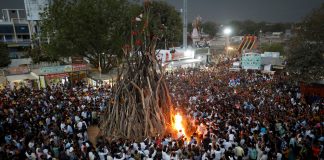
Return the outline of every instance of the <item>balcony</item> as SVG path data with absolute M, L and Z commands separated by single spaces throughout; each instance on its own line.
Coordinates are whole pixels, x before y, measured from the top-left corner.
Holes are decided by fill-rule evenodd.
M 16 18 L 12 18 L 11 20 L 0 19 L 0 24 L 14 24 L 12 23 L 17 24 L 28 24 L 28 20 L 24 18 L 18 18 L 20 19 Z
M 2 42 L 8 44 L 8 47 L 27 47 L 31 45 L 31 40 L 27 39 L 19 39 L 15 40 L 13 39 L 5 40 L 1 39 L 0 42 Z
M 28 24 L 28 23 L 27 19 L 21 18 L 20 19 L 16 18 L 12 18 L 12 20 L 11 21 L 16 24 Z
M 1 39 L 0 42 L 7 43 L 31 43 L 31 40 L 29 39 L 20 39 L 14 40 L 16 39 L 11 39 L 7 40 L 9 39 L 5 40 Z

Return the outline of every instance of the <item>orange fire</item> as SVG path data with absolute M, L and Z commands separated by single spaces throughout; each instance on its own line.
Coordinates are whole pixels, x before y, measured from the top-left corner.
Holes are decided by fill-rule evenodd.
M 184 137 L 186 137 L 185 130 L 184 125 L 183 127 L 182 120 L 183 120 L 181 115 L 180 115 L 178 112 L 175 116 L 174 126 L 173 126 L 176 131 L 177 129 L 177 133 L 179 133 L 180 129 L 181 130 Z

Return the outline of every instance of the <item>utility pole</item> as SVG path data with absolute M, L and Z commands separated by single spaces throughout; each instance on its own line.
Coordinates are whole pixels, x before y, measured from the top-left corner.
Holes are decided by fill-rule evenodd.
M 183 48 L 186 49 L 187 49 L 187 24 L 188 26 L 187 21 L 187 0 L 183 0 Z

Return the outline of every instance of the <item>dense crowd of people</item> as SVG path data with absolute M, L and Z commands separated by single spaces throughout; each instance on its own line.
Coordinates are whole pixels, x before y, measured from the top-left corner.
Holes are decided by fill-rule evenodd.
M 309 102 L 302 96 L 298 87 L 290 83 L 288 78 L 283 74 L 272 75 L 259 72 L 228 72 L 227 68 L 230 63 L 223 63 L 219 67 L 200 70 L 181 70 L 168 76 L 173 99 L 178 106 L 187 106 L 187 119 L 192 119 L 188 126 L 198 126 L 195 133 L 201 136 L 202 144 L 203 148 L 198 152 L 201 157 L 207 156 L 207 159 L 263 159 L 323 159 L 323 143 L 324 139 L 323 128 L 324 123 L 323 114 L 324 100 L 319 98 L 315 99 L 313 97 L 313 102 Z
M 61 159 L 80 159 L 82 156 L 82 151 L 91 150 L 94 146 L 88 141 L 87 127 L 92 124 L 96 124 L 99 119 L 99 115 L 104 109 L 111 93 L 109 87 L 93 88 L 95 87 L 88 87 L 84 85 L 76 86 L 72 88 L 61 85 L 54 85 L 46 89 L 39 90 L 23 87 L 19 89 L 9 90 L 11 89 L 5 89 L 0 92 L 0 159 L 15 159 L 19 160 L 26 159 L 50 159 L 54 158 Z M 88 156 L 84 155 L 85 159 Z
M 140 142 L 125 139 L 109 140 L 104 137 L 98 136 L 95 144 L 90 142 L 87 132 L 87 127 L 98 123 L 100 114 L 108 105 L 111 94 L 111 87 L 93 87 L 82 85 L 71 87 L 65 87 L 61 85 L 54 85 L 46 89 L 39 90 L 27 88 L 16 89 L 12 90 L 7 89 L 0 91 L 0 159 L 51 159 L 74 160 L 80 159 L 91 160 L 110 160 L 114 159 L 137 160 L 143 159 L 150 160 L 156 159 L 173 160 L 182 159 L 205 160 L 210 159 L 214 160 L 229 159 L 263 160 L 272 159 L 282 160 L 305 159 L 323 159 L 324 154 L 323 147 L 324 138 L 323 129 L 324 122 L 323 115 L 323 106 L 324 102 L 322 98 L 312 99 L 311 103 L 303 97 L 298 87 L 293 84 L 282 74 L 271 75 L 258 72 L 228 72 L 229 62 L 223 62 L 220 66 L 201 69 L 182 69 L 167 73 L 166 79 L 169 86 L 171 97 L 176 108 L 183 109 L 182 113 L 187 121 L 185 133 L 179 132 L 177 137 L 166 135 L 159 137 L 150 137 Z

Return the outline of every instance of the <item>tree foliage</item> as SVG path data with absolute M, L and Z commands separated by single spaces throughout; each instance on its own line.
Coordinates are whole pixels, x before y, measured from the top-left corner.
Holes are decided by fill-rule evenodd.
M 121 47 L 124 42 L 126 37 L 130 35 L 130 13 L 131 11 L 129 3 L 125 0 L 97 0 L 93 1 L 85 0 L 55 0 L 53 4 L 44 12 L 42 24 L 42 39 L 47 39 L 48 37 L 49 44 L 43 46 L 44 50 L 46 54 L 55 57 L 80 55 L 88 58 L 91 64 L 98 66 L 100 57 L 101 63 L 101 68 L 104 70 L 108 70 L 115 66 L 117 61 L 113 57 L 119 57 L 122 53 Z M 104 59 L 107 63 L 103 63 Z M 105 55 L 101 56 L 103 52 Z
M 303 21 L 297 25 L 296 30 L 297 36 L 290 41 L 289 50 L 287 54 L 287 60 L 288 68 L 291 74 L 299 80 L 306 81 L 312 81 L 322 79 L 324 78 L 324 34 L 323 30 L 324 26 L 324 3 L 319 9 L 313 11 L 309 16 L 305 17 Z
M 100 59 L 102 71 L 107 71 L 116 66 L 118 61 L 116 58 L 120 59 L 122 55 L 122 47 L 131 36 L 131 22 L 135 20 L 135 17 L 140 15 L 140 5 L 130 3 L 126 0 L 97 0 L 93 1 L 85 0 L 55 0 L 53 4 L 46 11 L 43 15 L 44 20 L 42 22 L 42 39 L 48 40 L 50 44 L 42 46 L 47 55 L 52 57 L 71 56 L 77 55 L 86 57 L 89 59 L 90 63 L 98 67 Z M 163 34 L 162 39 L 167 39 L 168 44 L 172 45 L 180 40 L 181 34 L 181 19 L 178 12 L 172 7 L 165 2 L 156 2 L 154 1 L 152 5 L 152 13 L 155 18 L 152 24 L 155 32 L 161 32 Z
M 266 43 L 268 44 L 262 44 L 261 47 L 261 51 L 264 52 L 280 52 L 281 55 L 285 55 L 285 51 L 284 44 L 280 43 L 270 43 L 272 44 Z
M 202 24 L 202 29 L 204 33 L 208 34 L 211 38 L 215 36 L 218 31 L 218 28 L 216 23 L 214 22 L 208 21 L 203 23 Z
M 0 42 L 0 58 L 1 56 L 0 61 L 0 68 L 3 67 L 7 67 L 11 62 L 10 58 L 9 57 L 9 51 L 6 44 Z
M 263 33 L 268 32 L 283 32 L 287 29 L 289 29 L 291 28 L 291 24 L 289 23 L 273 23 L 261 22 L 257 22 L 250 20 L 246 20 L 244 21 L 232 21 L 228 24 L 233 28 L 233 33 L 234 31 L 236 35 L 243 35 L 252 34 L 256 35 L 259 34 L 260 29 Z
M 44 54 L 42 49 L 41 46 L 37 45 L 36 45 L 32 48 L 28 48 L 27 52 L 28 56 L 32 58 L 33 63 L 48 62 L 53 62 L 58 61 L 59 57 L 56 56 L 52 56 Z
M 151 11 L 152 17 L 154 17 L 151 22 L 152 31 L 157 34 L 161 34 L 161 42 L 163 43 L 157 43 L 158 47 L 156 48 L 164 48 L 165 42 L 167 43 L 167 48 L 171 47 L 176 46 L 178 45 L 181 39 L 182 33 L 182 22 L 180 14 L 174 7 L 163 1 L 152 1 L 151 7 Z

